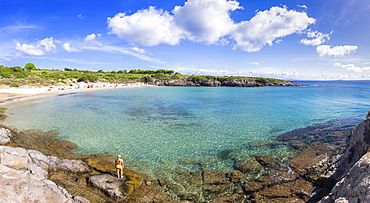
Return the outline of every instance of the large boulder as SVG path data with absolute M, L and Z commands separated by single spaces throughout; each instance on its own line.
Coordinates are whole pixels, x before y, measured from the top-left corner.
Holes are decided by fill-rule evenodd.
M 0 129 L 0 145 L 4 145 L 9 143 L 10 141 L 11 136 L 12 138 L 12 134 L 10 130 L 9 129 L 1 128 Z
M 78 172 L 82 173 L 91 171 L 87 164 L 80 160 L 74 160 L 60 159 L 56 157 L 51 156 L 47 156 L 42 153 L 38 151 L 32 150 L 27 150 L 23 148 L 6 146 L 0 146 L 0 163 L 10 167 L 21 168 L 28 164 L 34 164 L 39 167 L 45 170 L 50 171 L 56 171 L 60 170 L 74 173 Z
M 370 152 L 368 152 L 357 162 L 354 165 L 349 171 L 346 176 L 333 187 L 330 194 L 322 199 L 321 203 L 339 202 L 337 201 L 341 200 L 341 202 L 366 202 L 370 200 Z
M 94 175 L 89 177 L 88 180 L 89 184 L 101 190 L 110 197 L 116 199 L 120 200 L 126 198 L 126 197 L 122 189 L 123 189 L 124 179 L 120 179 L 108 174 L 102 174 L 98 175 Z
M 339 155 L 327 172 L 326 177 L 328 177 L 336 182 L 341 180 L 349 171 L 356 162 L 364 155 L 370 150 L 370 111 L 366 118 L 356 126 L 354 130 L 350 134 L 348 143 L 345 148 L 343 152 L 339 154 Z
M 52 202 L 85 203 L 90 202 L 86 199 L 78 196 L 73 196 L 69 194 L 66 190 L 58 186 L 53 182 L 47 179 L 47 175 L 45 171 L 39 167 L 32 164 L 26 164 L 22 166 L 26 168 L 17 170 L 6 166 L 0 163 L 0 202 L 12 202 L 16 203 L 31 202 Z
M 330 160 L 334 157 L 337 152 L 337 147 L 333 145 L 325 143 L 319 143 L 313 145 L 301 152 L 301 153 L 291 160 L 289 165 L 301 176 L 303 176 L 312 180 L 317 180 L 322 173 L 327 169 L 330 163 Z

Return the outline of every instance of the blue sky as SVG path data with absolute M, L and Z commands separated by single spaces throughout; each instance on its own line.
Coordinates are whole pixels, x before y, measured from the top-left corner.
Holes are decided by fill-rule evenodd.
M 76 68 L 82 70 L 104 71 L 142 69 L 170 69 L 185 74 L 258 76 L 297 80 L 370 79 L 370 0 L 333 0 L 317 1 L 287 0 L 277 1 L 269 0 L 259 1 L 241 0 L 237 1 L 217 0 L 122 0 L 89 1 L 71 0 L 0 0 L 0 64 L 7 66 L 23 66 L 30 61 L 40 68 Z

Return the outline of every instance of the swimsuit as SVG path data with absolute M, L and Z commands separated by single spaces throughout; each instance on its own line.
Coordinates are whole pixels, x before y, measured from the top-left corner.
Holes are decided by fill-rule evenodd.
M 116 165 L 117 170 L 118 169 L 121 169 L 122 167 L 122 165 Z

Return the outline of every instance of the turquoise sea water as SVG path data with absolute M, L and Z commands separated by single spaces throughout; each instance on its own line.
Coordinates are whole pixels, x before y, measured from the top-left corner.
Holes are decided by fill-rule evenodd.
M 77 151 L 102 153 L 109 152 L 122 154 L 126 160 L 126 164 L 137 170 L 154 175 L 156 170 L 161 170 L 165 167 L 170 168 L 182 167 L 193 170 L 200 169 L 231 169 L 232 161 L 219 156 L 222 151 L 233 150 L 239 154 L 246 154 L 267 153 L 284 156 L 284 147 L 276 149 L 257 147 L 251 148 L 249 143 L 257 143 L 261 141 L 267 141 L 282 133 L 336 119 L 347 119 L 355 124 L 359 119 L 363 119 L 370 109 L 370 81 L 351 81 L 311 82 L 298 82 L 310 86 L 304 87 L 274 87 L 252 88 L 222 87 L 149 87 L 114 89 L 99 91 L 65 94 L 14 104 L 8 106 L 6 125 L 16 126 L 20 130 L 30 129 L 53 130 L 59 131 L 61 139 L 66 139 L 79 145 Z

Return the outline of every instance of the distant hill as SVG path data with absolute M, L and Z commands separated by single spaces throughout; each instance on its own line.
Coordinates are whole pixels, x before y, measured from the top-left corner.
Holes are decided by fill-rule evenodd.
M 124 70 L 116 71 L 111 71 L 105 72 L 101 70 L 94 72 L 94 71 L 71 69 L 66 68 L 63 70 L 59 69 L 47 70 L 43 70 L 32 68 L 23 68 L 18 66 L 14 67 L 7 67 L 0 65 L 0 85 L 13 87 L 26 86 L 34 86 L 38 87 L 43 86 L 47 86 L 55 84 L 67 85 L 80 82 L 93 83 L 98 82 L 115 83 L 119 84 L 126 83 L 136 83 L 140 82 L 160 86 L 221 86 L 244 87 L 278 86 L 301 86 L 301 85 L 288 81 L 269 78 L 253 77 L 217 76 L 209 76 L 183 75 L 172 70 L 166 70 L 162 69 L 156 70 L 145 70 L 135 69 L 128 71 Z

